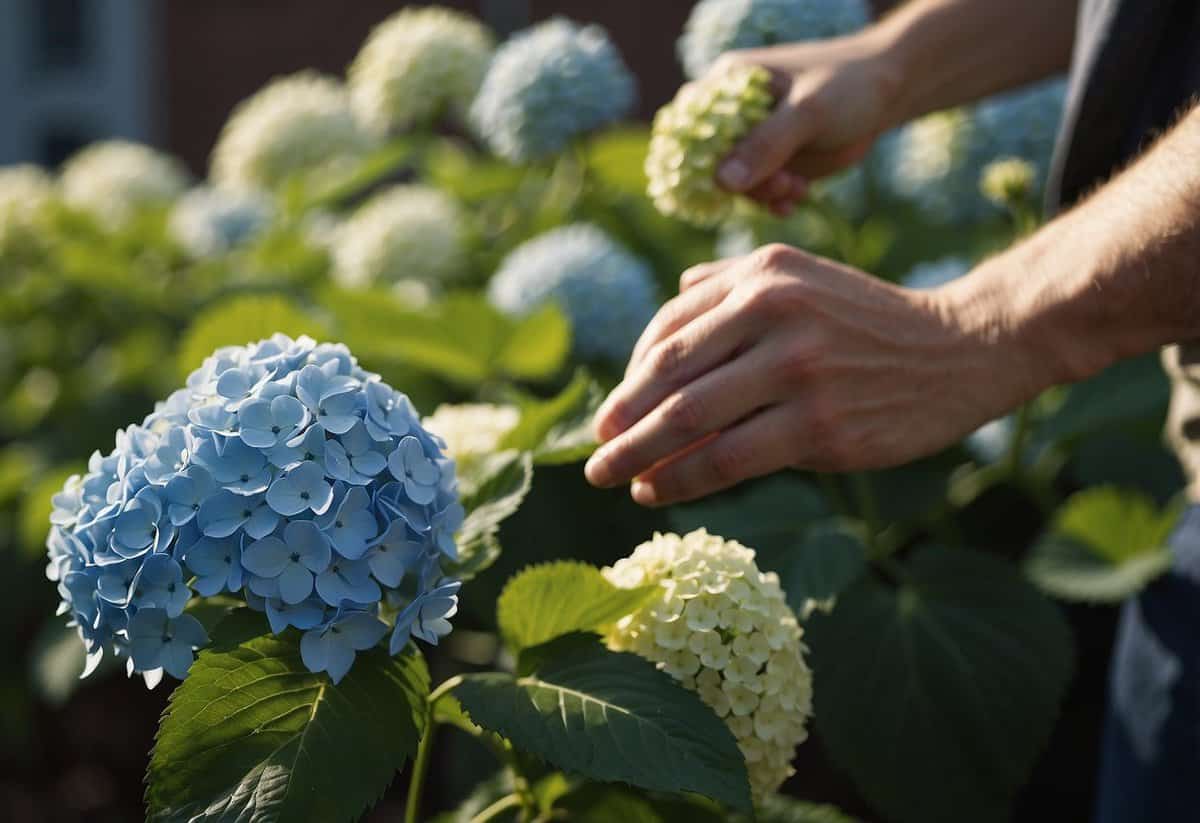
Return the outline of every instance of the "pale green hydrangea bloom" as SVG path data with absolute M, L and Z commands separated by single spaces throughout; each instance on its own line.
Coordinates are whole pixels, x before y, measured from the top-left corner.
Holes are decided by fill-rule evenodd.
M 718 186 L 714 177 L 717 167 L 737 142 L 768 115 L 773 104 L 769 72 L 759 67 L 736 66 L 682 87 L 674 99 L 656 113 L 645 167 L 649 195 L 660 212 L 700 226 L 713 226 L 728 214 L 733 204 L 733 196 Z
M 520 418 L 519 410 L 515 406 L 480 403 L 442 404 L 422 422 L 426 429 L 444 441 L 446 454 L 460 464 L 496 452 L 502 440 L 517 424 Z
M 29 230 L 32 226 L 36 214 L 53 196 L 53 182 L 47 173 L 39 167 L 30 163 L 0 168 L 0 255 L 17 234 Z
M 1037 171 L 1032 163 L 1022 158 L 1008 157 L 993 161 L 985 166 L 980 176 L 980 191 L 990 202 L 1002 207 L 1024 204 L 1032 194 L 1037 178 Z
M 353 107 L 361 120 L 377 135 L 393 134 L 413 125 L 425 125 L 448 109 L 458 113 L 465 112 L 480 87 L 492 53 L 493 39 L 487 29 L 475 19 L 463 13 L 436 6 L 402 9 L 374 28 L 347 73 Z
M 333 236 L 332 251 L 334 262 L 333 275 L 338 282 L 349 287 L 414 280 L 437 286 L 452 280 L 462 272 L 465 262 L 464 216 L 454 200 L 439 190 L 419 184 L 403 184 L 390 187 L 371 198 L 337 228 Z
M 72 156 L 64 165 L 60 178 L 60 187 L 63 198 L 71 207 L 91 213 L 110 226 L 120 225 L 139 209 L 163 206 L 173 201 L 188 187 L 188 175 L 178 161 L 145 145 L 122 140 L 110 140 L 92 144 Z
M 346 88 L 336 79 L 311 71 L 304 71 L 276 79 L 237 106 L 224 126 L 212 154 L 211 173 L 214 182 L 220 185 L 245 188 L 275 188 L 295 174 L 343 168 L 362 158 L 374 145 L 373 139 L 354 114 Z
M 746 760 L 752 791 L 759 798 L 775 791 L 790 774 L 795 747 L 807 738 L 806 724 L 812 712 L 812 674 L 804 659 L 803 631 L 780 586 L 777 575 L 759 571 L 753 550 L 700 529 L 686 535 L 658 534 L 602 573 L 615 585 L 627 589 L 656 583 L 661 591 L 647 605 L 617 622 L 606 639 L 611 649 L 635 653 L 654 662 L 688 689 L 693 690 L 724 720 L 733 733 Z

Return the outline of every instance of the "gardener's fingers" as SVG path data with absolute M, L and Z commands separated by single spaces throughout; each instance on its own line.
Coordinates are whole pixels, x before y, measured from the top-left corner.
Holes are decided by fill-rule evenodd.
M 741 420 L 772 400 L 773 385 L 761 377 L 769 367 L 769 355 L 763 346 L 757 346 L 743 355 L 704 374 L 670 394 L 628 429 L 605 444 L 594 454 L 585 467 L 586 476 L 593 485 L 607 487 L 625 483 L 664 460 L 693 445 L 698 441 Z
M 810 180 L 817 180 L 837 173 L 857 163 L 865 157 L 873 143 L 873 138 L 869 138 L 832 151 L 819 151 L 803 150 L 794 155 L 787 163 L 787 171 L 794 177 Z
M 632 485 L 631 494 L 637 503 L 648 506 L 660 506 L 694 499 L 718 492 L 745 480 L 785 468 L 795 462 L 787 445 L 794 441 L 794 412 L 790 406 L 772 406 L 732 427 L 676 458 L 660 464 L 637 478 Z
M 595 431 L 600 441 L 608 441 L 629 428 L 657 406 L 667 395 L 710 371 L 731 357 L 748 340 L 751 330 L 743 315 L 725 303 L 701 315 L 678 331 L 653 346 L 621 384 L 614 389 L 598 410 L 595 417 Z
M 768 118 L 756 126 L 734 149 L 718 168 L 717 177 L 719 183 L 731 192 L 743 193 L 751 191 L 785 167 L 790 159 L 814 136 L 817 119 L 804 102 L 795 103 L 785 99 Z
M 698 264 L 687 269 L 680 275 L 679 289 L 681 293 L 719 274 L 731 265 L 734 261 L 729 258 Z
M 626 369 L 626 375 L 633 373 L 651 348 L 721 302 L 732 288 L 733 281 L 726 278 L 725 273 L 735 261 L 719 261 L 710 265 L 723 267 L 715 274 L 707 276 L 698 284 L 665 303 L 646 327 L 635 345 Z

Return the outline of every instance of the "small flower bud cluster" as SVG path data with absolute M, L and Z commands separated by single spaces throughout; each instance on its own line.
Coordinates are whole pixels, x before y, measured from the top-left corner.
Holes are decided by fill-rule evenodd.
M 980 176 L 980 190 L 987 199 L 996 205 L 1003 207 L 1020 206 L 1028 202 L 1036 182 L 1037 172 L 1032 163 L 1020 158 L 1008 157 L 993 161 L 984 167 Z
M 379 137 L 395 134 L 409 127 L 425 125 L 447 110 L 465 111 L 478 91 L 491 57 L 493 42 L 488 30 L 471 16 L 452 10 L 436 6 L 402 9 L 374 28 L 347 73 L 353 107 L 363 122 Z
M 348 92 L 336 79 L 310 71 L 277 78 L 237 106 L 224 126 L 212 154 L 211 177 L 219 185 L 243 188 L 274 189 L 294 175 L 308 172 L 343 167 L 363 157 L 374 145 L 373 140 L 353 113 Z
M 355 288 L 375 284 L 392 284 L 416 280 L 436 287 L 460 277 L 465 264 L 464 216 L 454 200 L 439 190 L 419 184 L 394 185 L 372 197 L 335 231 L 332 246 L 334 278 L 344 286 Z
M 693 690 L 728 724 L 746 760 L 752 789 L 757 798 L 775 791 L 790 774 L 795 747 L 807 738 L 806 723 L 812 712 L 812 677 L 803 655 L 802 630 L 774 574 L 758 571 L 753 550 L 699 530 L 684 535 L 658 534 L 602 573 L 612 584 L 627 589 L 656 583 L 661 590 L 646 606 L 618 621 L 607 638 L 613 650 L 631 651 L 652 661 L 686 687 Z
M 734 197 L 716 184 L 715 174 L 718 166 L 738 141 L 769 114 L 773 104 L 769 72 L 759 67 L 736 66 L 684 86 L 672 101 L 657 112 L 645 165 L 649 195 L 660 212 L 700 226 L 714 226 L 730 212 Z
M 140 209 L 166 206 L 187 189 L 188 174 L 176 160 L 147 146 L 122 140 L 113 140 L 95 143 L 81 150 L 67 161 L 60 176 L 60 187 L 64 200 L 73 207 L 93 214 L 108 226 L 118 226 Z

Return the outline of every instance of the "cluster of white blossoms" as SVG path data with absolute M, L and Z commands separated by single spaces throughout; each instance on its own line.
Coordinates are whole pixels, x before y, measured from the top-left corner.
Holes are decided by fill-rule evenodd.
M 374 140 L 354 114 L 346 88 L 334 78 L 311 71 L 303 71 L 274 80 L 236 107 L 221 132 L 211 158 L 211 177 L 215 183 L 226 186 L 271 189 L 298 173 L 342 167 L 362 158 L 374 145 Z
M 475 19 L 463 13 L 440 7 L 403 8 L 374 28 L 349 69 L 348 80 L 353 105 L 361 120 L 379 136 L 394 134 L 410 126 L 427 124 L 445 111 L 464 112 L 478 91 L 492 54 L 493 40 L 488 30 Z
M 522 317 L 550 301 L 556 302 L 571 322 L 575 354 L 586 360 L 604 360 L 623 367 L 644 328 L 657 311 L 656 287 L 650 267 L 593 224 L 579 223 L 555 228 L 521 244 L 506 256 L 488 285 L 489 302 L 506 314 Z
M 0 250 L 5 249 L 11 238 L 17 234 L 30 228 L 37 212 L 52 198 L 54 190 L 53 182 L 48 174 L 39 167 L 31 164 L 23 164 L 0 168 Z
M 581 25 L 562 18 L 553 18 L 514 35 L 497 50 L 470 112 L 475 129 L 495 154 L 515 163 L 539 160 L 564 150 L 572 139 L 619 119 L 630 111 L 635 98 L 635 81 L 605 30 L 597 25 Z
M 443 404 L 438 406 L 433 413 L 422 420 L 422 424 L 428 431 L 442 439 L 445 445 L 444 452 L 457 463 L 462 464 L 497 451 L 502 440 L 520 421 L 520 413 L 516 406 L 481 403 Z
M 770 74 L 760 67 L 735 66 L 682 87 L 674 99 L 656 112 L 645 166 L 649 195 L 660 212 L 700 226 L 713 226 L 728 214 L 734 201 L 733 196 L 716 184 L 716 168 L 738 141 L 769 114 L 774 101 L 770 89 Z
M 807 40 L 830 38 L 862 28 L 870 19 L 869 8 L 865 0 L 702 0 L 694 6 L 677 45 L 677 52 L 687 75 L 694 79 L 700 77 L 725 51 Z
M 168 225 L 173 238 L 194 258 L 204 258 L 225 253 L 250 241 L 267 227 L 274 213 L 274 206 L 269 196 L 254 189 L 227 189 L 205 186 L 199 186 L 189 191 L 173 206 Z
M 465 264 L 465 219 L 457 203 L 449 196 L 434 188 L 418 184 L 401 184 L 389 187 L 367 201 L 336 229 L 331 246 L 334 262 L 333 275 L 338 282 L 347 287 L 361 287 L 377 283 L 392 284 L 414 279 L 436 287 L 453 280 L 461 274 Z
M 980 190 L 987 199 L 997 205 L 1002 207 L 1025 204 L 1028 200 L 1036 183 L 1037 172 L 1032 163 L 1021 158 L 1005 157 L 994 161 L 985 166 L 980 175 Z
M 611 649 L 632 652 L 654 662 L 688 689 L 693 690 L 729 725 L 746 760 L 752 790 L 758 798 L 775 791 L 793 771 L 790 765 L 796 746 L 807 738 L 806 723 L 812 712 L 812 677 L 803 655 L 802 630 L 781 589 L 777 575 L 758 570 L 753 550 L 700 529 L 686 535 L 658 534 L 602 573 L 612 584 L 626 589 L 657 583 L 661 591 L 647 605 L 617 622 L 606 639 Z
M 95 143 L 79 151 L 66 162 L 60 175 L 60 187 L 63 198 L 72 207 L 92 213 L 110 226 L 119 225 L 140 209 L 167 205 L 182 193 L 188 186 L 188 174 L 176 160 L 145 145 L 122 140 L 109 140 Z

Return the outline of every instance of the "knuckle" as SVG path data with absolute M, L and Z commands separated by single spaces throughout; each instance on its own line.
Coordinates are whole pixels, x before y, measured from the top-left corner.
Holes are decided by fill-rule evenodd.
M 667 427 L 676 432 L 685 435 L 695 435 L 703 432 L 705 425 L 705 415 L 704 404 L 695 393 L 677 393 L 664 401 L 661 412 L 663 420 Z
M 797 251 L 784 243 L 771 243 L 761 247 L 756 253 L 758 267 L 764 269 L 773 269 L 784 265 L 795 257 Z
M 652 370 L 660 376 L 672 375 L 679 371 L 686 361 L 689 352 L 689 348 L 686 342 L 677 335 L 655 345 L 650 356 L 650 363 Z
M 745 448 L 738 441 L 724 440 L 717 440 L 707 452 L 707 469 L 709 474 L 716 479 L 726 483 L 735 482 L 743 478 L 748 464 L 748 455 Z
M 819 373 L 821 364 L 821 354 L 817 348 L 806 343 L 794 343 L 782 348 L 771 362 L 769 370 L 770 377 L 774 382 L 786 385 L 793 385 L 809 381 Z

